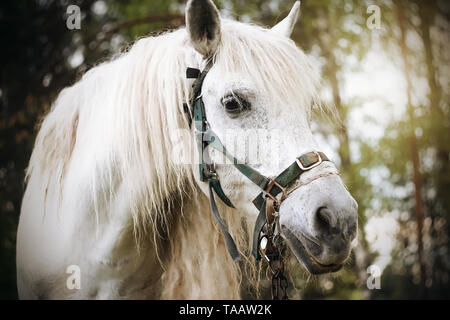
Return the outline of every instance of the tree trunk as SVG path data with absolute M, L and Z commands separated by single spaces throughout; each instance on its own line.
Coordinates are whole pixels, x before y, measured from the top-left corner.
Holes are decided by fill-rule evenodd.
M 412 85 L 411 76 L 409 72 L 408 53 L 408 49 L 406 43 L 406 35 L 407 31 L 406 20 L 404 12 L 405 9 L 402 4 L 402 1 L 395 1 L 399 26 L 401 33 L 400 38 L 398 42 L 400 47 L 403 61 L 404 72 L 407 83 L 407 99 L 408 97 L 407 109 L 410 125 L 410 136 L 409 141 L 410 145 L 411 159 L 413 166 L 413 179 L 415 190 L 415 205 L 414 212 L 417 225 L 418 256 L 418 260 L 420 268 L 420 294 L 421 298 L 425 298 L 425 266 L 423 256 L 423 234 L 422 236 L 424 213 L 423 215 L 422 192 L 422 178 L 420 170 L 419 152 L 415 132 L 415 121 L 414 108 L 411 101 Z
M 433 24 L 434 16 L 437 10 L 435 1 L 426 1 L 428 2 L 418 1 L 418 11 L 421 22 L 420 25 L 420 31 L 424 47 L 425 57 L 427 69 L 427 79 L 430 90 L 429 96 L 430 106 L 430 110 L 432 114 L 432 118 L 437 126 L 441 126 L 443 112 L 440 106 L 442 95 L 442 89 L 437 80 L 437 74 L 434 62 L 434 58 L 432 48 L 432 41 L 430 33 L 430 28 Z M 449 161 L 449 153 L 441 148 L 438 148 L 437 153 L 438 160 L 441 173 L 447 172 Z

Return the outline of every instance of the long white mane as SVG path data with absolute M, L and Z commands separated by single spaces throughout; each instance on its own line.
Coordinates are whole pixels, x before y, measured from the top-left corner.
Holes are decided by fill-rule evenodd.
M 190 45 L 186 29 L 181 29 L 163 35 L 140 39 L 128 50 L 110 61 L 101 64 L 86 73 L 81 80 L 71 87 L 63 90 L 51 110 L 42 123 L 27 171 L 27 176 L 36 171 L 47 184 L 56 183 L 61 191 L 64 187 L 64 180 L 74 150 L 82 149 L 86 157 L 94 159 L 98 174 L 88 177 L 87 183 L 92 191 L 91 197 L 98 213 L 99 204 L 112 199 L 119 183 L 129 194 L 136 234 L 145 234 L 145 230 L 152 230 L 156 240 L 162 229 L 164 234 L 172 234 L 171 242 L 188 241 L 172 231 L 170 227 L 177 218 L 170 214 L 172 208 L 183 202 L 187 195 L 198 194 L 190 165 L 180 165 L 178 159 L 173 158 L 174 138 L 181 128 L 188 128 L 182 105 L 189 101 L 191 81 L 185 79 L 186 67 L 199 67 L 199 58 Z M 263 28 L 226 20 L 222 22 L 221 44 L 214 58 L 214 64 L 222 74 L 232 73 L 243 74 L 250 78 L 258 89 L 267 92 L 279 103 L 274 106 L 274 112 L 310 112 L 311 106 L 317 102 L 318 75 L 303 52 L 297 48 L 293 41 L 275 34 Z M 248 235 L 243 234 L 239 213 L 224 213 L 231 232 L 243 253 L 248 255 Z M 296 101 L 303 110 L 285 110 L 290 104 L 285 101 Z M 105 192 L 98 192 L 99 188 Z

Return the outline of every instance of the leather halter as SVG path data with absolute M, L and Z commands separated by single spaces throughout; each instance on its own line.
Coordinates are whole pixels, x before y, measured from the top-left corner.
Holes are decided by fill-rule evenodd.
M 238 261 L 240 257 L 236 245 L 219 213 L 214 196 L 214 192 L 229 207 L 234 208 L 232 203 L 225 194 L 221 186 L 219 178 L 214 166 L 209 159 L 209 154 L 206 149 L 210 146 L 224 154 L 242 174 L 259 187 L 262 191 L 252 202 L 259 211 L 254 229 L 252 249 L 252 254 L 258 262 L 261 257 L 260 247 L 262 228 L 273 223 L 282 202 L 289 193 L 297 188 L 291 185 L 305 172 L 319 165 L 324 161 L 330 161 L 324 153 L 315 151 L 308 152 L 299 157 L 286 169 L 274 179 L 268 178 L 249 166 L 241 163 L 231 154 L 227 150 L 218 137 L 211 129 L 207 120 L 204 104 L 201 94 L 203 82 L 212 65 L 211 60 L 202 72 L 194 68 L 187 68 L 186 75 L 188 79 L 196 79 L 193 85 L 193 94 L 190 102 L 191 110 L 184 106 L 191 126 L 193 121 L 200 160 L 199 167 L 200 180 L 209 184 L 210 201 L 211 211 L 224 236 L 228 251 L 234 261 Z

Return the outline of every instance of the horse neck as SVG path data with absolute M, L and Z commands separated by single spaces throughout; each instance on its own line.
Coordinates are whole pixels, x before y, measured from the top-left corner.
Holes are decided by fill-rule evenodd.
M 188 196 L 184 199 L 184 204 L 179 207 L 180 213 L 177 221 L 170 232 L 171 241 L 170 258 L 162 280 L 163 285 L 162 298 L 167 299 L 240 299 L 240 272 L 237 266 L 229 256 L 222 236 L 211 216 L 208 199 L 199 190 L 196 197 Z

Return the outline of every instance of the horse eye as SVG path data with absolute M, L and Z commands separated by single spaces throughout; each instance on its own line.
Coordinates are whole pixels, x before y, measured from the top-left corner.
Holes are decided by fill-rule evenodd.
M 247 110 L 250 108 L 250 104 L 244 99 L 236 95 L 230 95 L 223 98 L 222 98 L 221 102 L 225 109 L 227 113 L 231 116 L 236 116 L 240 113 L 245 110 Z

